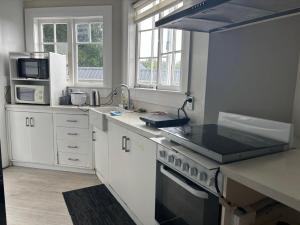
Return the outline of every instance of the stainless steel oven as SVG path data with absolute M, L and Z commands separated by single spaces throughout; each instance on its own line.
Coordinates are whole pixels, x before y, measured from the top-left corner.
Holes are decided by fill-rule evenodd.
M 170 149 L 160 146 L 158 150 L 157 172 L 156 185 L 156 203 L 155 218 L 159 225 L 220 225 L 221 207 L 219 203 L 219 199 L 214 189 L 214 179 L 215 171 L 206 168 L 198 162 L 188 158 L 186 154 L 182 154 L 174 149 Z

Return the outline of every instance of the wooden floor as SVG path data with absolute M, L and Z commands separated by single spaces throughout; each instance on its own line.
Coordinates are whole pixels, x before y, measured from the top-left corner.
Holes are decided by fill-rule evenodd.
M 73 225 L 62 195 L 62 192 L 73 190 L 100 184 L 100 182 L 95 175 L 91 175 L 63 172 L 15 167 L 11 167 L 4 170 L 4 181 L 6 200 L 7 220 L 9 225 Z

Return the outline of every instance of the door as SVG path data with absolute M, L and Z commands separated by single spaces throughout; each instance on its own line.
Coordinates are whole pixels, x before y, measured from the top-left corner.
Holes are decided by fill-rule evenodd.
M 29 114 L 26 112 L 18 112 L 8 111 L 9 121 L 10 134 L 11 146 L 12 159 L 15 161 L 26 162 L 30 162 L 32 158 L 30 147 L 30 135 Z
M 54 159 L 53 136 L 53 121 L 52 114 L 48 113 L 31 113 L 29 114 L 30 118 L 30 140 L 31 154 L 32 162 L 35 163 L 39 163 L 44 164 L 53 165 L 55 160 Z
M 107 132 L 105 132 L 99 129 L 94 127 L 93 131 L 94 135 L 94 143 L 95 161 L 95 165 L 96 173 L 100 175 L 100 180 L 101 178 L 103 183 L 104 183 L 108 182 L 109 166 L 108 137 Z
M 157 163 L 156 192 L 156 206 L 155 219 L 159 224 L 170 225 L 219 225 L 221 209 L 218 197 L 186 178 L 177 172 L 159 162 Z
M 129 163 L 128 156 L 122 148 L 124 142 L 124 138 L 127 134 L 127 130 L 120 126 L 116 125 L 112 123 L 109 123 L 108 131 L 109 141 L 109 170 L 110 176 L 109 174 L 110 185 L 114 190 L 121 198 L 126 204 L 130 198 L 128 194 L 131 190 L 130 189 L 131 185 L 127 178 L 129 177 L 128 170 Z
M 3 178 L 2 167 L 1 150 L 1 145 L 0 147 L 0 225 L 6 225 L 6 216 L 5 199 L 4 187 Z
M 143 224 L 148 225 L 155 225 L 155 188 L 156 166 L 156 144 L 150 140 L 144 137 L 132 132 L 128 131 L 128 148 L 129 152 L 127 153 L 129 158 L 128 171 L 129 175 L 127 178 L 127 183 L 130 185 L 129 200 L 128 204 L 131 209 Z

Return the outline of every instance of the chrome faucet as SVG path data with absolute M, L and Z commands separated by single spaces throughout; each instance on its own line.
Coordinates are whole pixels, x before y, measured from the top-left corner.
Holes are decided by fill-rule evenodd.
M 129 86 L 125 84 L 121 84 L 121 87 L 123 87 L 127 89 L 127 95 L 128 99 L 127 102 L 128 106 L 127 104 L 127 110 L 130 110 L 131 109 L 131 105 L 130 92 Z M 124 103 L 123 106 L 125 109 Z

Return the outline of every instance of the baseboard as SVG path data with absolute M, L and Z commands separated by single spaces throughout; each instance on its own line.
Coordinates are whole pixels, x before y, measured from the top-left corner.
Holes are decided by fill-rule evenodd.
M 89 174 L 95 174 L 95 170 L 91 169 L 77 168 L 61 166 L 51 165 L 46 165 L 34 163 L 21 162 L 13 161 L 12 164 L 12 166 L 28 167 L 29 168 L 43 169 L 52 170 L 70 172 L 80 173 Z

